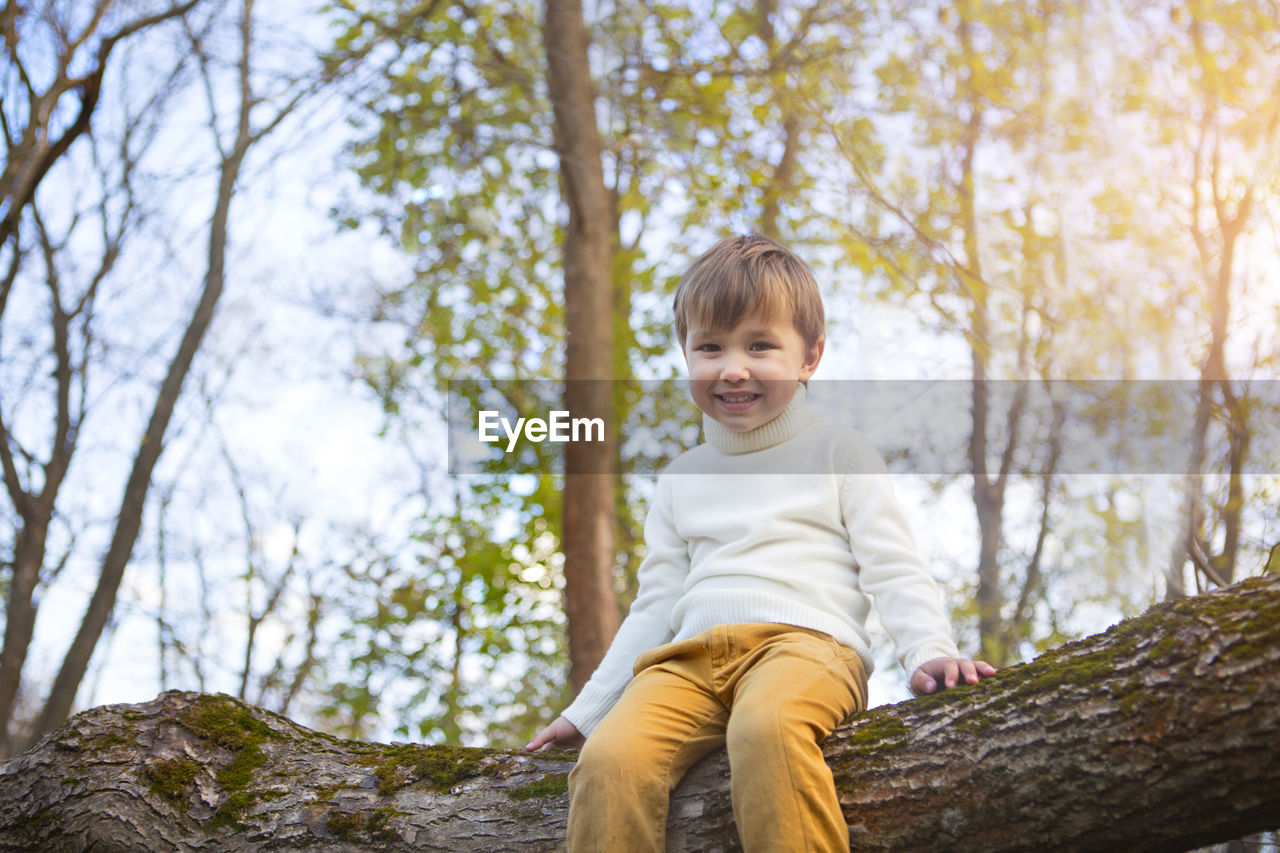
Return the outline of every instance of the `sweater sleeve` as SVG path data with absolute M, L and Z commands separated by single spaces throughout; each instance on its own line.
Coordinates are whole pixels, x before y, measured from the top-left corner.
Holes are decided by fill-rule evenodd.
M 859 585 L 862 590 L 873 598 L 881 622 L 893 641 L 898 661 L 909 674 L 927 660 L 940 656 L 959 657 L 959 652 L 952 638 L 949 620 L 943 609 L 939 590 L 918 552 L 909 522 L 894 493 L 892 479 L 879 455 L 861 435 L 855 433 L 852 459 L 842 484 L 842 514 L 849 536 L 852 553 L 859 566 Z
M 587 737 L 616 702 L 630 680 L 635 660 L 643 652 L 669 641 L 674 635 L 671 618 L 674 605 L 681 595 L 689 569 L 688 543 L 677 532 L 672 511 L 672 486 L 669 476 L 659 478 L 654 502 L 647 515 L 644 530 L 644 539 L 647 553 L 638 570 L 638 594 L 601 662 L 580 693 L 561 714 Z

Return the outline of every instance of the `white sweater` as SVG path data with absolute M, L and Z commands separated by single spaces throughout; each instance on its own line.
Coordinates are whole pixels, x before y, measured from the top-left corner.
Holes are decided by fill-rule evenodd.
M 704 416 L 706 442 L 681 455 L 661 474 L 644 529 L 647 552 L 638 571 L 639 592 L 602 662 L 563 716 L 588 736 L 622 694 L 639 654 L 663 643 L 689 638 L 720 624 L 781 623 L 822 631 L 858 652 L 869 674 L 874 665 L 865 624 L 874 598 L 880 620 L 894 642 L 897 658 L 908 673 L 935 656 L 959 657 L 936 585 L 916 551 L 909 524 L 895 497 L 884 462 L 856 430 L 824 424 L 804 403 L 803 386 L 779 417 L 750 432 L 736 433 Z

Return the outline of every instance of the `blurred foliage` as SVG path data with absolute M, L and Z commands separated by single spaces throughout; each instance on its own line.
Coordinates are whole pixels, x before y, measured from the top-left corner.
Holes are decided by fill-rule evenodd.
M 336 51 L 364 53 L 384 64 L 384 88 L 371 93 L 354 121 L 359 139 L 349 156 L 366 189 L 374 191 L 338 214 L 351 225 L 375 220 L 414 258 L 415 280 L 384 292 L 379 311 L 404 323 L 403 352 L 363 359 L 364 376 L 383 398 L 389 418 L 402 418 L 411 399 L 440 409 L 447 394 L 461 395 L 468 410 L 479 409 L 480 395 L 499 390 L 514 411 L 528 411 L 535 380 L 556 379 L 563 359 L 561 215 L 535 3 L 460 4 L 353 3 Z M 755 9 L 726 6 L 693 11 L 673 5 L 610 7 L 593 32 L 607 181 L 614 201 L 615 377 L 673 377 L 667 304 L 680 267 L 731 223 L 750 228 L 767 206 L 781 220 L 781 204 L 815 182 L 804 170 L 782 169 L 778 135 L 800 133 L 777 94 L 788 87 L 809 86 L 815 94 L 847 57 L 831 24 L 838 6 L 820 2 L 799 10 L 792 27 L 761 30 Z M 552 473 L 536 478 L 536 487 L 516 493 L 500 469 L 491 484 L 459 491 L 454 502 L 433 500 L 423 527 L 439 532 L 466 512 L 480 525 L 449 554 L 450 571 L 433 577 L 469 590 L 452 598 L 449 618 L 424 598 L 422 606 L 447 624 L 509 624 L 511 602 L 546 596 L 509 557 L 533 533 L 554 548 L 560 525 L 559 478 Z M 621 381 L 615 389 L 616 415 L 626 434 L 641 430 L 683 433 L 696 420 L 682 395 L 638 396 Z M 630 479 L 633 490 L 623 490 L 616 576 L 623 605 L 634 593 L 646 483 Z M 446 629 L 437 643 L 454 642 L 454 657 L 489 674 L 501 668 L 512 647 L 490 642 L 463 649 L 460 628 Z M 449 683 L 447 709 L 485 701 L 501 706 L 487 677 Z M 361 662 L 371 676 L 397 656 L 381 645 Z M 418 588 L 423 565 L 398 568 L 395 589 Z M 361 692 L 346 690 L 341 701 L 356 718 Z M 674 256 L 667 241 L 674 225 L 683 244 Z M 533 722 L 559 706 L 551 700 L 534 709 Z M 562 636 L 538 623 L 562 656 Z M 788 227 L 800 227 L 799 206 L 786 212 Z M 458 729 L 445 727 L 435 734 L 452 738 Z M 544 669 L 534 677 L 557 681 Z
M 556 556 L 544 521 L 537 520 L 520 539 L 496 540 L 485 513 L 501 508 L 484 502 L 495 490 L 471 490 L 457 511 L 424 520 L 408 553 L 346 568 L 351 618 L 335 645 L 340 657 L 325 664 L 336 685 L 330 702 L 319 714 L 333 729 L 351 736 L 368 735 L 362 723 L 386 714 L 396 720 L 396 733 L 417 741 L 518 744 L 539 721 L 544 709 L 565 701 L 558 629 L 562 622 L 556 585 Z M 369 598 L 370 582 L 380 593 Z
M 1280 26 L 1272 3 L 854 2 L 608 3 L 594 6 L 592 58 L 615 228 L 616 376 L 666 378 L 679 373 L 667 327 L 673 282 L 690 259 L 728 230 L 775 233 L 811 260 L 833 292 L 898 304 L 938 341 L 963 339 L 984 377 L 1019 379 L 1191 377 L 1205 358 L 1206 252 L 1198 258 L 1187 227 L 1254 186 L 1259 209 L 1274 211 L 1277 144 L 1274 84 L 1280 77 Z M 413 258 L 414 278 L 385 288 L 378 311 L 405 329 L 400 350 L 366 355 L 359 365 L 392 421 L 430 417 L 460 380 L 555 380 L 562 364 L 561 222 L 536 3 L 371 1 L 338 3 L 336 55 L 359 53 L 383 71 L 354 114 L 351 165 L 370 195 L 353 195 L 335 215 L 351 226 L 375 222 Z M 562 646 L 555 604 L 559 487 L 554 474 L 530 482 L 495 473 L 488 481 L 438 482 L 411 561 L 377 563 L 379 598 L 348 634 L 361 653 L 333 706 L 356 719 L 377 705 L 395 676 L 416 685 L 405 725 L 416 737 L 477 737 L 491 722 L 510 737 L 554 711 Z M 1024 657 L 1088 628 L 1093 610 L 1130 613 L 1158 594 L 1150 574 L 1155 507 L 1168 496 L 1144 479 L 1059 477 L 1011 485 L 998 558 L 1012 655 Z M 1274 374 L 1277 302 L 1274 234 L 1258 218 L 1240 222 L 1251 262 L 1235 269 L 1232 368 L 1237 376 Z M 1056 434 L 1050 421 L 1022 423 L 1006 407 L 991 414 L 993 462 L 1006 444 L 1027 466 L 1046 459 Z M 637 477 L 626 494 L 616 576 L 624 604 L 633 590 L 646 485 Z M 690 406 L 673 395 L 640 410 L 620 392 L 617 415 L 629 428 L 690 427 Z M 1249 497 L 1249 555 L 1263 559 L 1277 533 L 1262 477 Z M 1222 193 L 1207 193 L 1194 166 L 1208 133 L 1215 141 Z M 496 676 L 512 655 L 531 655 L 523 680 Z M 1085 424 L 1114 415 L 1085 408 L 1067 415 Z M 845 333 L 855 318 L 836 313 L 831 332 Z

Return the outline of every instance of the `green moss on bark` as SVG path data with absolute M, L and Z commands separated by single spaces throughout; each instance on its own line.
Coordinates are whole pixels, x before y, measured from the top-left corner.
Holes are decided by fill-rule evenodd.
M 484 751 L 466 747 L 435 745 L 427 746 L 405 745 L 392 748 L 374 762 L 374 774 L 378 782 L 378 793 L 385 795 L 405 785 L 420 782 L 433 790 L 446 791 L 461 781 L 481 774 Z
M 193 704 L 178 715 L 178 721 L 195 734 L 228 749 L 241 750 L 275 737 L 270 727 L 254 716 L 248 707 L 240 704 L 226 696 L 200 696 Z
M 567 793 L 568 783 L 567 774 L 546 774 L 531 783 L 509 790 L 508 795 L 512 800 L 521 801 L 544 798 L 557 797 Z
M 378 841 L 393 841 L 399 837 L 389 824 L 391 818 L 400 813 L 390 808 L 380 808 L 366 816 L 360 813 L 334 812 L 328 815 L 325 820 L 326 830 L 336 838 L 344 841 L 357 842 L 367 839 Z
M 261 745 L 276 736 L 270 727 L 253 715 L 249 708 L 225 696 L 202 696 L 178 715 L 178 722 L 195 734 L 233 752 L 232 760 L 215 775 L 216 780 L 226 793 L 226 798 L 209 821 L 212 828 L 239 827 L 242 816 L 260 799 L 271 796 L 269 792 L 256 792 L 249 790 L 255 771 L 267 761 Z
M 326 817 L 325 824 L 326 829 L 336 838 L 349 841 L 354 840 L 363 828 L 365 823 L 361 815 L 356 813 L 333 812 Z
M 904 745 L 908 735 L 908 729 L 901 719 L 888 713 L 880 712 L 865 717 L 852 728 L 845 742 L 850 750 L 874 749 L 878 750 Z
M 188 788 L 194 781 L 200 770 L 200 765 L 188 759 L 176 758 L 156 760 L 147 765 L 145 772 L 150 789 L 184 811 L 189 807 Z

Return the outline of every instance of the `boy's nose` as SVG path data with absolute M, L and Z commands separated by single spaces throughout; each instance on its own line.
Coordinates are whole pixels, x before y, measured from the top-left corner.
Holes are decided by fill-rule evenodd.
M 749 372 L 744 361 L 737 358 L 728 358 L 723 365 L 720 376 L 721 380 L 729 382 L 738 381 L 743 381 L 749 378 Z

